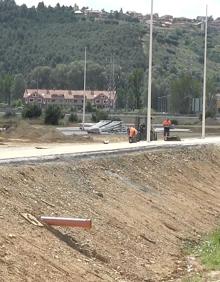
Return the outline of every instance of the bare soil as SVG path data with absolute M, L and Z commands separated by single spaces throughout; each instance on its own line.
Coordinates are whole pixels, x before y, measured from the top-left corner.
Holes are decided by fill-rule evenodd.
M 31 142 L 38 143 L 36 142 L 45 143 L 57 142 L 64 143 L 68 142 L 71 143 L 89 143 L 93 142 L 93 138 L 90 136 L 80 136 L 78 135 L 66 136 L 60 132 L 60 131 L 55 128 L 48 126 L 42 126 L 38 127 L 30 124 L 24 121 L 22 121 L 17 124 L 15 123 L 7 129 L 7 130 L 0 133 L 0 138 L 2 142 L 13 142 L 14 140 L 22 142 Z
M 91 281 L 97 282 L 102 281 L 138 282 L 147 281 L 180 281 L 187 273 L 187 261 L 184 248 L 187 243 L 198 241 L 204 233 L 208 232 L 218 226 L 220 210 L 220 147 L 206 147 L 176 150 L 148 152 L 117 157 L 99 159 L 43 164 L 0 166 L 0 203 L 1 207 L 0 216 L 0 281 L 10 282 L 27 281 L 41 282 L 46 281 L 74 281 L 78 282 Z M 69 216 L 92 219 L 93 227 L 89 231 L 73 228 L 47 227 L 39 227 L 31 224 L 22 217 L 20 213 L 29 213 L 37 217 L 44 215 Z

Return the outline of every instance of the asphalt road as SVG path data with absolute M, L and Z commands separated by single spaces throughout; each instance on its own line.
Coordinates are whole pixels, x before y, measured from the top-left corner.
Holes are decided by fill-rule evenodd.
M 162 140 L 149 142 L 143 141 L 137 143 L 131 144 L 127 142 L 104 144 L 50 144 L 19 146 L 2 146 L 0 152 L 0 164 L 11 163 L 33 162 L 50 161 L 60 159 L 64 160 L 66 159 L 88 157 L 94 157 L 102 155 L 118 154 L 139 151 L 156 149 L 171 148 L 178 148 L 188 146 L 196 146 L 208 144 L 215 144 L 220 146 L 220 136 L 215 137 L 208 137 L 204 139 L 198 138 L 194 138 L 184 139 L 180 141 L 164 141 Z

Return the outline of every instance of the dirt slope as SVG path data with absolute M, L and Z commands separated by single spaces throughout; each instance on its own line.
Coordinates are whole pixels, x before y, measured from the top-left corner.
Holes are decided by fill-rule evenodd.
M 66 136 L 61 132 L 55 128 L 50 126 L 36 126 L 26 123 L 28 122 L 22 121 L 17 124 L 11 125 L 6 131 L 0 132 L 0 137 L 1 141 L 12 141 L 16 140 L 21 142 L 50 142 L 48 143 L 55 142 L 61 142 L 67 143 L 65 142 L 78 143 L 87 143 L 93 142 L 93 138 L 90 136 L 86 136 L 76 135 Z
M 133 155 L 95 160 L 74 161 L 66 163 L 56 163 L 33 165 L 0 167 L 0 203 L 1 207 L 0 218 L 0 281 L 33 281 L 37 282 L 48 281 L 96 281 L 168 281 L 183 276 L 186 272 L 186 260 L 183 254 L 182 247 L 187 240 L 197 240 L 201 234 L 215 228 L 219 222 L 220 202 L 220 148 L 210 147 L 197 148 L 162 152 L 149 152 Z M 61 215 L 93 218 L 93 228 L 89 231 L 66 228 L 45 228 L 37 227 L 27 222 L 20 214 L 26 212 L 36 216 L 45 215 Z

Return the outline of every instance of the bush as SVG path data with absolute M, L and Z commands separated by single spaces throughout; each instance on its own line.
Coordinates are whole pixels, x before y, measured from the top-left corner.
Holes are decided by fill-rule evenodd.
M 15 111 L 11 109 L 7 109 L 4 114 L 3 117 L 6 118 L 11 118 L 16 116 L 16 115 Z
M 114 121 L 120 121 L 122 120 L 118 117 L 112 117 L 111 120 Z
M 92 105 L 90 101 L 88 101 L 86 105 L 86 112 L 87 112 L 91 113 L 96 111 L 96 110 Z
M 26 105 L 22 112 L 22 117 L 25 118 L 37 118 L 41 116 L 42 112 L 41 108 L 37 105 L 33 104 L 34 105 Z
M 175 120 L 171 120 L 171 123 L 174 125 L 178 125 L 178 121 L 174 119 Z
M 76 113 L 71 113 L 69 117 L 69 122 L 78 122 L 78 117 Z
M 13 107 L 18 108 L 23 107 L 23 104 L 22 99 L 16 99 L 18 100 L 14 100 L 12 104 Z
M 205 118 L 207 119 L 208 118 L 214 118 L 215 116 L 215 112 L 213 111 L 207 111 L 206 114 Z M 202 113 L 200 113 L 199 118 L 200 121 L 202 121 Z
M 99 122 L 101 120 L 107 120 L 108 118 L 108 113 L 104 111 L 100 110 L 96 110 L 95 113 L 92 114 L 92 118 L 91 118 L 93 122 Z
M 57 125 L 59 124 L 59 120 L 63 117 L 63 114 L 60 107 L 55 105 L 51 105 L 46 109 L 45 114 L 45 118 L 44 120 L 45 124 Z

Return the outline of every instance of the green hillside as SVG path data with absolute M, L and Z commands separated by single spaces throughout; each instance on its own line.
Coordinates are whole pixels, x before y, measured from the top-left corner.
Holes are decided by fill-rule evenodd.
M 106 89 L 116 87 L 118 94 L 117 107 L 132 109 L 144 107 L 147 85 L 149 32 L 149 28 L 135 18 L 126 18 L 124 12 L 115 12 L 100 20 L 90 16 L 75 15 L 72 7 L 45 7 L 42 1 L 37 8 L 28 8 L 24 5 L 18 7 L 13 0 L 0 0 L 0 97 L 2 102 L 10 102 L 9 93 L 13 100 L 20 97 L 24 86 L 28 87 L 78 89 L 83 89 L 83 72 L 84 48 L 87 47 L 88 70 L 87 85 L 88 89 Z M 204 34 L 199 27 L 189 23 L 181 27 L 174 25 L 170 28 L 154 27 L 153 56 L 153 107 L 158 108 L 158 97 L 167 96 L 172 97 L 177 96 L 176 92 L 183 88 L 181 82 L 189 85 L 191 89 L 185 89 L 181 97 L 199 97 L 202 91 Z M 209 27 L 208 34 L 208 75 L 211 95 L 220 89 L 220 31 Z

